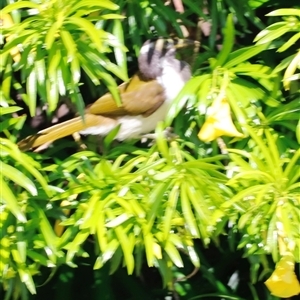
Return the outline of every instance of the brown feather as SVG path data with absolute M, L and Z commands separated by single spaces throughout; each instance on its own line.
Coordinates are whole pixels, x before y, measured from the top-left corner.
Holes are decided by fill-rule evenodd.
M 117 105 L 112 95 L 108 93 L 101 97 L 88 107 L 86 111 L 92 114 L 108 116 L 112 117 L 114 116 L 131 115 L 135 115 L 148 114 L 155 111 L 162 104 L 164 100 L 164 90 L 162 86 L 155 80 L 144 80 L 142 76 L 138 72 L 129 82 L 124 84 L 120 85 L 118 89 L 121 96 L 122 106 L 117 106 Z
M 106 117 L 98 115 L 88 114 L 88 112 L 85 116 L 84 121 L 81 117 L 77 117 L 67 121 L 50 127 L 46 129 L 39 132 L 35 135 L 30 136 L 22 140 L 18 144 L 19 148 L 24 151 L 40 146 L 46 143 L 50 143 L 58 139 L 68 136 L 85 129 L 91 127 L 99 125 L 109 125 L 113 124 L 117 125 L 116 120 Z

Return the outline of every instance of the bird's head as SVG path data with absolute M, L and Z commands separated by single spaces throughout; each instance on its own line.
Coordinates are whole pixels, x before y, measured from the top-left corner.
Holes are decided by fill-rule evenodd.
M 138 56 L 139 69 L 143 76 L 148 79 L 154 79 L 161 75 L 163 70 L 164 61 L 167 60 L 171 63 L 174 61 L 174 63 L 178 63 L 178 60 L 175 59 L 176 50 L 182 48 L 194 45 L 200 42 L 184 39 L 173 39 L 169 38 L 167 39 L 163 38 L 159 38 L 154 40 L 147 40 L 143 45 L 140 51 L 139 58 Z

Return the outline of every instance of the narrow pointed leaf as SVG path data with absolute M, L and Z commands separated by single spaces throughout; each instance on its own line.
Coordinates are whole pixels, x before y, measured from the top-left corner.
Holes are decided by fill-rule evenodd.
M 0 181 L 1 189 L 0 198 L 2 203 L 6 203 L 9 209 L 19 221 L 24 223 L 25 222 L 27 221 L 25 216 L 20 207 L 16 198 L 9 187 L 4 180 L 2 176 L 0 176 Z

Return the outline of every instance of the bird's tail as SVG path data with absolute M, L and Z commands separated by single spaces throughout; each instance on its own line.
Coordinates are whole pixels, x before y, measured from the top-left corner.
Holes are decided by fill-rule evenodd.
M 99 115 L 89 114 L 85 114 L 84 119 L 81 117 L 76 117 L 72 119 L 50 127 L 43 130 L 34 135 L 30 136 L 22 140 L 18 144 L 19 148 L 23 151 L 29 150 L 29 149 L 38 147 L 44 144 L 48 144 L 53 142 L 59 139 L 91 127 L 100 126 L 105 126 L 110 125 L 116 121 L 113 119 L 109 118 Z

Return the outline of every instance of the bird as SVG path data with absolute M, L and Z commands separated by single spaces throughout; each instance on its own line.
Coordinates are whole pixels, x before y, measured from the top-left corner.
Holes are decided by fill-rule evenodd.
M 149 133 L 155 129 L 158 122 L 164 120 L 173 101 L 186 83 L 191 77 L 191 70 L 189 64 L 183 61 L 176 59 L 176 50 L 185 47 L 193 45 L 197 45 L 197 41 L 186 39 L 157 38 L 148 40 L 142 45 L 138 58 L 138 65 L 139 71 L 127 82 L 120 85 L 118 89 L 122 103 L 119 107 L 110 93 L 105 94 L 85 109 L 84 117 L 78 116 L 64 122 L 54 125 L 39 132 L 20 141 L 18 145 L 21 150 L 26 151 L 40 146 L 45 144 L 49 144 L 57 140 L 77 132 L 83 135 L 95 135 L 104 136 L 119 125 L 119 130 L 114 139 L 121 141 L 137 138 L 141 138 L 143 134 Z

